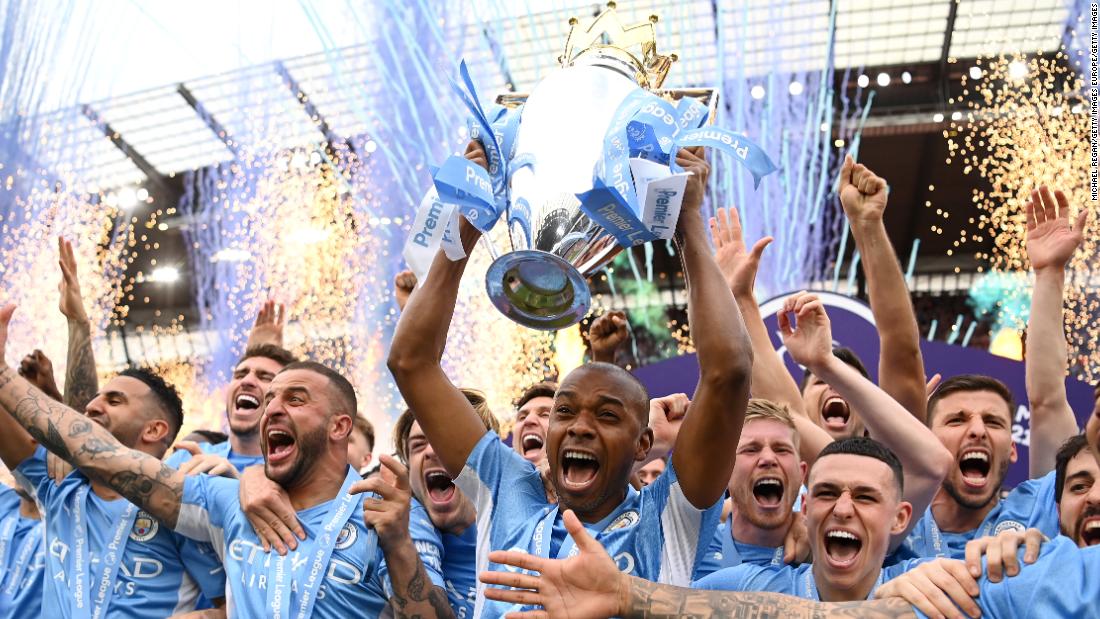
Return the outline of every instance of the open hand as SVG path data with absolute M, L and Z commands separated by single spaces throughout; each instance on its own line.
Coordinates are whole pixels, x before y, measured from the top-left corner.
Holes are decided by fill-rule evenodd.
M 58 237 L 59 259 L 59 265 L 62 275 L 59 290 L 60 295 L 59 308 L 61 312 L 70 322 L 86 322 L 88 318 L 83 303 L 74 251 L 71 242 L 62 237 Z
M 752 296 L 755 279 L 763 251 L 774 240 L 770 235 L 757 241 L 750 252 L 746 251 L 739 214 L 736 208 L 731 207 L 727 209 L 718 209 L 715 216 L 710 219 L 711 232 L 715 247 L 715 259 L 733 294 L 737 297 L 743 298 Z
M 542 606 L 546 613 L 538 612 L 522 616 L 573 619 L 600 619 L 620 615 L 625 589 L 629 586 L 628 577 L 622 574 L 601 544 L 591 537 L 571 510 L 566 510 L 563 515 L 564 524 L 579 550 L 578 554 L 565 560 L 543 558 L 517 551 L 493 551 L 489 557 L 490 562 L 539 573 L 535 575 L 504 571 L 482 572 L 479 577 L 484 584 L 513 588 L 509 589 L 490 587 L 485 590 L 486 598 L 513 604 Z
M 265 552 L 269 552 L 273 548 L 281 555 L 286 555 L 288 546 L 292 550 L 297 548 L 298 539 L 306 539 L 305 532 L 298 520 L 296 514 L 284 489 L 266 476 L 263 465 L 256 465 L 247 468 L 242 472 L 239 493 L 240 506 L 260 540 Z
M 1037 190 L 1031 192 L 1031 198 L 1025 206 L 1027 231 L 1026 250 L 1033 269 L 1039 271 L 1048 268 L 1063 270 L 1083 240 L 1083 231 L 1088 213 L 1086 209 L 1081 208 L 1072 227 L 1069 217 L 1069 203 L 1064 193 L 1059 190 L 1054 191 L 1052 196 L 1049 188 L 1044 185 Z
M 250 348 L 260 345 L 269 344 L 282 347 L 286 310 L 285 305 L 269 299 L 263 305 L 259 311 L 248 337 L 246 348 Z

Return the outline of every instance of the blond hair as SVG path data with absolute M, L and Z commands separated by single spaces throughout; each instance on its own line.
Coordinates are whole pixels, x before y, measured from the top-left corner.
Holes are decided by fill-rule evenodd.
M 761 398 L 749 398 L 744 419 L 745 425 L 751 421 L 761 419 L 775 421 L 789 427 L 792 432 L 792 440 L 797 448 L 799 441 L 799 435 L 789 408 L 785 405 Z

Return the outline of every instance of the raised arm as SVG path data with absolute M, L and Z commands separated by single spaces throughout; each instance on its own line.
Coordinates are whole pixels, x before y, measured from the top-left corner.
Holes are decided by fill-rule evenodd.
M 615 364 L 618 349 L 629 337 L 627 318 L 624 311 L 612 311 L 601 315 L 594 320 L 589 329 L 587 337 L 591 346 L 591 359 L 595 362 L 603 362 Z
M 437 253 L 426 278 L 410 296 L 399 320 L 392 342 L 387 364 L 403 397 L 450 475 L 455 478 L 460 474 L 470 453 L 485 433 L 485 426 L 461 391 L 450 382 L 440 363 L 454 309 L 461 278 L 480 232 L 460 217 L 460 239 L 467 258 L 452 262 L 442 251 Z M 487 167 L 485 152 L 478 143 L 472 141 L 466 151 L 467 158 Z
M 84 307 L 78 276 L 77 266 L 71 242 L 59 236 L 59 266 L 63 277 L 59 286 L 60 296 L 59 309 L 66 318 L 68 325 L 68 344 L 66 374 L 64 388 L 64 404 L 78 411 L 82 411 L 98 392 L 98 379 L 92 344 L 91 324 Z
M 1057 450 L 1065 440 L 1079 432 L 1076 419 L 1067 399 L 1065 384 L 1067 352 L 1063 314 L 1063 290 L 1065 282 L 1065 268 L 1082 241 L 1087 209 L 1080 209 L 1075 225 L 1071 227 L 1069 216 L 1070 206 L 1062 190 L 1051 193 L 1048 187 L 1043 186 L 1031 194 L 1031 199 L 1026 205 L 1027 234 L 1026 249 L 1035 276 L 1030 315 L 1027 330 L 1027 347 L 1025 359 L 1026 387 L 1030 408 L 1029 474 L 1033 479 L 1042 476 L 1054 469 Z
M 709 168 L 700 150 L 681 150 L 677 155 L 677 163 L 692 173 L 687 182 L 676 234 L 683 262 L 688 291 L 688 315 L 700 369 L 700 380 L 692 399 L 691 414 L 687 415 L 678 434 L 672 458 L 681 486 L 687 499 L 698 508 L 708 507 L 723 495 L 734 465 L 733 446 L 737 444 L 749 395 L 753 357 L 751 347 L 740 312 L 710 250 L 701 209 Z
M 715 217 L 710 220 L 711 233 L 715 246 L 715 259 L 741 311 L 753 351 L 752 378 L 752 396 L 786 405 L 792 414 L 800 437 L 800 458 L 811 467 L 822 449 L 832 441 L 832 437 L 808 417 L 805 408 L 804 401 L 796 383 L 773 346 L 754 294 L 755 278 L 764 249 L 772 242 L 772 237 L 766 237 L 756 242 L 751 252 L 747 252 L 738 211 L 732 207 L 728 209 L 717 209 Z
M 922 423 L 905 412 L 901 405 L 880 388 L 831 353 L 832 333 L 829 319 L 820 300 L 813 294 L 799 293 L 787 299 L 779 316 L 779 324 L 788 350 L 794 359 L 809 368 L 829 384 L 844 398 L 863 413 L 865 425 L 872 436 L 890 448 L 900 460 L 904 471 L 904 499 L 912 504 L 914 514 L 922 514 L 938 490 L 952 463 L 951 455 L 934 434 Z M 893 539 L 892 549 L 906 536 L 919 518 L 912 518 L 905 532 Z M 792 328 L 789 314 L 796 316 L 797 328 Z
M 887 199 L 887 183 L 862 164 L 857 165 L 849 154 L 842 165 L 839 188 L 840 201 L 851 226 L 854 241 L 859 252 L 867 280 L 870 304 L 880 338 L 879 373 L 879 386 L 923 424 L 926 418 L 927 398 L 925 388 L 925 377 L 917 322 L 901 268 L 887 234 L 883 220 Z
M 109 431 L 68 407 L 51 399 L 3 362 L 9 323 L 15 308 L 13 304 L 0 309 L 0 406 L 7 414 L 0 415 L 5 423 L 13 418 L 39 443 L 91 477 L 107 484 L 126 498 L 174 529 L 178 517 L 182 496 L 184 476 L 152 456 L 122 446 Z M 17 457 L 19 462 L 33 453 L 33 445 L 17 450 L 9 450 L 9 438 L 0 438 L 6 464 L 9 457 Z M 1 427 L 0 435 L 7 437 L 6 427 Z

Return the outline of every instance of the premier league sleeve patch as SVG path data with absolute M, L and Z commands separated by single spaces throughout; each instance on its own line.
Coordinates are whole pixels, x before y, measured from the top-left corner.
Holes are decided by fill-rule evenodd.
M 336 540 L 334 547 L 337 550 L 343 550 L 352 546 L 357 539 L 357 528 L 354 523 L 348 521 L 341 529 Z
M 142 543 L 147 542 L 157 535 L 159 528 L 159 521 L 154 518 L 145 511 L 139 511 L 135 518 L 134 523 L 129 536 L 131 540 Z

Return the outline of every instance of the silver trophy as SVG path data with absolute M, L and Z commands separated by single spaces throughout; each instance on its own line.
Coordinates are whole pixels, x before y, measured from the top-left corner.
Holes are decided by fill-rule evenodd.
M 623 249 L 614 236 L 583 213 L 577 196 L 593 188 L 593 170 L 604 154 L 605 135 L 617 111 L 627 98 L 643 88 L 673 103 L 686 96 L 702 101 L 712 117 L 717 97 L 712 89 L 659 90 L 675 55 L 657 55 L 655 39 L 656 15 L 647 22 L 623 28 L 611 2 L 608 7 L 583 30 L 574 17 L 564 53 L 559 59 L 561 67 L 539 82 L 530 94 L 507 94 L 496 101 L 507 107 L 522 107 L 513 160 L 532 162 L 511 172 L 507 219 L 509 251 L 496 258 L 486 273 L 486 287 L 493 304 L 510 319 L 529 328 L 552 330 L 565 328 L 580 321 L 590 309 L 591 295 L 586 280 Z

